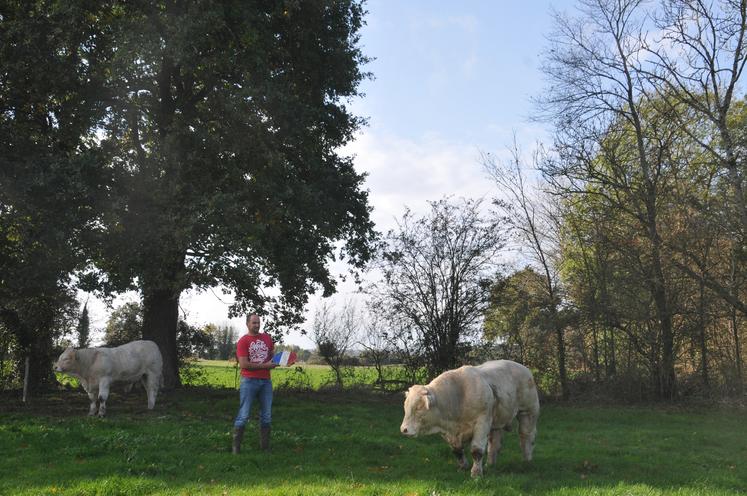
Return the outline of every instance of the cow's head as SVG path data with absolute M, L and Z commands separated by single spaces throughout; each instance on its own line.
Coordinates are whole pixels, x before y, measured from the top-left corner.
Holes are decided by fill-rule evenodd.
M 55 371 L 60 372 L 66 372 L 74 370 L 75 366 L 76 358 L 76 351 L 73 347 L 68 347 L 60 356 L 57 361 L 55 365 Z
M 416 385 L 409 388 L 406 394 L 404 405 L 404 418 L 400 428 L 401 434 L 411 437 L 436 432 L 436 425 L 438 414 L 435 410 L 435 398 L 432 392 L 426 386 Z

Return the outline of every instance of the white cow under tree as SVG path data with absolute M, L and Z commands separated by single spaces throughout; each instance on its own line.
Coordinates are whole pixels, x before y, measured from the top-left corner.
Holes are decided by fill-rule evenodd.
M 521 364 L 507 360 L 488 361 L 480 366 L 466 366 L 445 372 L 426 385 L 414 385 L 408 390 L 404 405 L 404 417 L 400 430 L 406 436 L 441 434 L 451 447 L 458 460 L 460 468 L 466 469 L 468 465 L 464 452 L 464 445 L 469 445 L 473 460 L 471 474 L 474 478 L 482 475 L 482 460 L 487 448 L 488 465 L 495 463 L 501 444 L 502 430 L 510 430 L 513 419 L 518 417 L 520 441 L 524 459 L 529 462 L 532 458 L 539 408 L 538 394 L 531 372 Z
M 153 341 L 139 340 L 115 348 L 89 348 L 81 349 L 67 348 L 60 356 L 55 366 L 55 370 L 76 377 L 88 394 L 90 401 L 89 415 L 96 415 L 98 399 L 98 416 L 104 416 L 106 412 L 106 403 L 112 383 L 117 382 L 133 383 L 141 380 L 147 392 L 149 410 L 154 408 L 158 391 L 162 381 L 162 357 L 158 347 Z

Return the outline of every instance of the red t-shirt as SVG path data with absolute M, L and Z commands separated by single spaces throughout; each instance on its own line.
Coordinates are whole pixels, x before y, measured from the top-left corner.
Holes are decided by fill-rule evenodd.
M 272 339 L 267 333 L 260 333 L 257 335 L 251 335 L 247 333 L 238 340 L 236 353 L 237 357 L 247 357 L 250 363 L 264 363 L 272 360 L 274 347 Z M 251 378 L 270 379 L 270 369 L 249 370 L 241 368 L 241 376 Z

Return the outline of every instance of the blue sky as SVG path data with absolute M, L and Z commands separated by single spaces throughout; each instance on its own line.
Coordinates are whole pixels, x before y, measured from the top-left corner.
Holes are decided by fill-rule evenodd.
M 529 113 L 528 97 L 538 94 L 543 85 L 538 72 L 539 55 L 544 45 L 544 35 L 550 28 L 550 2 L 540 0 L 524 1 L 408 1 L 381 0 L 368 2 L 367 24 L 363 31 L 361 43 L 365 54 L 376 59 L 367 66 L 376 78 L 363 84 L 363 91 L 368 95 L 355 106 L 356 110 L 370 117 L 370 131 L 391 133 L 406 139 L 418 140 L 431 135 L 437 135 L 456 142 L 489 144 L 501 139 L 506 130 L 521 125 Z
M 496 192 L 478 162 L 479 152 L 504 153 L 515 132 L 520 143 L 527 148 L 539 140 L 547 141 L 548 131 L 544 126 L 528 121 L 532 110 L 530 98 L 541 93 L 543 82 L 539 69 L 540 55 L 551 26 L 550 5 L 561 10 L 571 8 L 573 1 L 522 1 L 488 0 L 478 1 L 372 0 L 367 3 L 367 24 L 362 31 L 361 46 L 364 54 L 375 59 L 366 67 L 375 77 L 363 83 L 361 90 L 366 96 L 350 103 L 354 113 L 368 118 L 369 124 L 344 151 L 356 156 L 356 169 L 368 175 L 366 183 L 374 209 L 373 218 L 381 232 L 391 228 L 407 206 L 416 212 L 426 212 L 428 200 L 436 200 L 446 195 L 476 198 L 491 196 Z M 227 323 L 227 309 L 232 300 L 216 290 L 199 294 L 189 293 L 182 296 L 181 307 L 189 322 L 199 325 L 211 322 L 218 324 Z M 105 327 L 106 310 L 95 302 L 91 307 L 93 328 Z M 286 341 L 312 349 L 313 343 L 306 337 L 292 334 Z M 351 297 L 353 289 L 342 284 L 338 301 Z M 242 319 L 232 319 L 231 323 L 243 334 L 245 330 Z M 320 298 L 312 298 L 308 314 L 311 315 Z M 128 294 L 117 302 L 132 300 L 136 296 Z

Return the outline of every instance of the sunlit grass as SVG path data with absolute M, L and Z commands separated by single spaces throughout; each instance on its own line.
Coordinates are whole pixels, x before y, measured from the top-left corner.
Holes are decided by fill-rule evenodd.
M 0 494 L 136 495 L 140 494 L 281 495 L 522 495 L 738 495 L 747 487 L 747 428 L 742 411 L 683 411 L 659 407 L 590 407 L 543 405 L 534 463 L 526 464 L 521 460 L 516 432 L 508 433 L 497 466 L 488 468 L 483 479 L 473 480 L 458 470 L 448 447 L 438 436 L 404 439 L 398 430 L 402 417 L 402 395 L 359 390 L 345 392 L 278 389 L 273 408 L 273 450 L 268 454 L 257 451 L 256 419 L 248 426 L 244 452 L 236 457 L 229 454 L 231 422 L 238 405 L 238 393 L 232 389 L 199 387 L 161 394 L 155 411 L 146 411 L 144 392 L 113 393 L 109 403 L 109 418 L 86 418 L 87 399 L 81 391 L 63 391 L 23 406 L 16 401 L 0 403 L 0 443 L 6 455 L 0 465 Z

